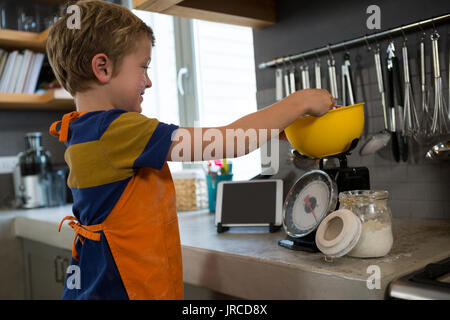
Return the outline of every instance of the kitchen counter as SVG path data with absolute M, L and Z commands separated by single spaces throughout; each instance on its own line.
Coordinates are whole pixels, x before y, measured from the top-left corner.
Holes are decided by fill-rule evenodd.
M 218 234 L 214 225 L 214 216 L 204 210 L 178 213 L 183 257 L 183 270 L 184 282 L 203 287 L 229 295 L 247 299 L 383 299 L 387 286 L 392 280 L 435 261 L 450 256 L 450 220 L 404 219 L 393 219 L 394 244 L 390 253 L 383 258 L 363 259 L 343 257 L 327 263 L 321 253 L 309 253 L 289 250 L 278 245 L 278 241 L 285 238 L 285 232 L 268 233 L 267 228 L 258 227 L 232 228 L 227 232 Z M 7 211 L 6 214 L 14 214 L 14 228 L 16 236 L 71 250 L 74 232 L 65 223 L 59 234 L 56 228 L 63 217 L 71 214 L 71 205 L 66 207 Z M 380 288 L 368 289 L 367 280 L 376 277 L 372 268 L 380 271 Z M 371 285 L 377 283 L 370 280 Z M 0 211 L 1 216 L 5 211 Z

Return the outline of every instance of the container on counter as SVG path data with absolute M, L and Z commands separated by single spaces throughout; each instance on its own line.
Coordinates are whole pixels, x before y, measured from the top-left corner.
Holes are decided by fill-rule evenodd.
M 322 221 L 317 230 L 316 237 L 316 243 L 319 249 L 327 257 L 340 257 L 346 255 L 353 257 L 364 258 L 369 258 L 382 257 L 389 253 L 393 245 L 392 222 L 391 211 L 388 204 L 388 192 L 379 190 L 356 190 L 341 192 L 339 195 L 340 206 L 338 210 L 331 213 Z
M 51 155 L 49 151 L 41 145 L 41 139 L 42 135 L 39 131 L 25 134 L 26 151 L 19 153 L 17 165 L 14 170 L 14 177 L 16 201 L 16 206 L 24 208 L 34 208 L 47 206 L 49 202 L 49 195 L 50 191 L 52 170 Z
M 218 175 L 216 174 L 210 175 L 209 173 L 206 177 L 207 179 L 208 199 L 209 209 L 210 213 L 215 213 L 216 208 L 217 190 L 218 183 L 222 181 L 232 181 L 233 177 L 233 173 L 225 173 L 227 174 L 222 174 Z
M 174 183 L 176 195 L 176 207 L 178 211 L 187 211 L 208 208 L 208 200 L 205 176 L 204 172 L 202 170 L 192 169 L 187 169 L 177 172 L 173 172 L 172 176 Z
M 393 244 L 392 221 L 391 209 L 388 204 L 389 191 L 375 190 L 356 190 L 352 191 L 341 192 L 339 195 L 340 208 L 350 210 L 360 218 L 361 222 L 361 236 L 355 247 L 347 254 L 350 256 L 363 258 L 378 257 L 382 257 L 389 253 Z

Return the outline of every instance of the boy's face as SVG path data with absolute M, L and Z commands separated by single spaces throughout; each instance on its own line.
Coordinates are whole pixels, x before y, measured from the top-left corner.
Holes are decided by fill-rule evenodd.
M 134 112 L 142 112 L 141 104 L 143 100 L 144 91 L 152 86 L 152 83 L 148 76 L 147 71 L 151 58 L 151 41 L 146 35 L 139 38 L 136 44 L 136 49 L 131 53 L 125 56 L 121 64 L 119 72 L 111 80 L 111 90 L 110 94 L 112 95 L 115 107 Z

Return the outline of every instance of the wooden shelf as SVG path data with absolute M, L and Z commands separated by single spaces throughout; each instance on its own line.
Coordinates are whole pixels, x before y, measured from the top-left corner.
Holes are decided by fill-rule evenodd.
M 39 52 L 45 52 L 45 48 L 48 35 L 48 29 L 40 33 L 27 32 L 5 29 L 0 29 L 0 48 L 11 50 L 24 49 L 28 49 Z
M 187 18 L 205 20 L 210 21 L 250 27 L 256 29 L 260 29 L 272 25 L 276 23 L 276 17 L 275 0 L 228 0 L 224 1 L 214 0 L 132 0 L 133 9 L 143 10 L 165 14 Z
M 73 99 L 68 92 L 62 89 L 58 89 L 56 90 L 51 90 L 43 94 L 2 93 L 0 91 L 0 109 L 5 110 L 47 110 L 64 110 L 71 111 L 75 110 L 75 104 Z M 45 52 L 45 47 L 48 35 L 48 29 L 40 33 L 35 33 L 4 29 L 0 29 L 0 48 L 8 50 L 14 50 L 29 49 L 36 52 Z
M 73 98 L 66 92 L 62 90 L 52 90 L 42 94 L 27 94 L 5 93 L 0 93 L 0 109 L 5 110 L 17 110 L 21 109 L 36 110 L 60 110 L 75 111 L 75 104 Z

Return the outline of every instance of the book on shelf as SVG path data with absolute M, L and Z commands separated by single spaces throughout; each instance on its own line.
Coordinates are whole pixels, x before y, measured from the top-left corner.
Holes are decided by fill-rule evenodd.
M 17 82 L 18 76 L 19 73 L 22 67 L 22 65 L 24 54 L 20 53 L 19 53 L 16 58 L 13 69 L 10 81 L 9 82 L 6 91 L 8 93 L 14 93 L 15 86 Z
M 2 49 L 0 49 L 0 92 L 13 93 L 24 93 L 31 94 L 35 93 L 45 54 L 43 53 L 36 53 L 28 49 L 21 51 L 16 50 L 9 53 Z
M 0 81 L 0 92 L 6 92 L 11 78 L 13 69 L 14 67 L 14 63 L 19 52 L 17 50 L 10 53 L 9 53 L 4 72 Z
M 33 53 L 31 50 L 25 50 L 24 56 L 21 68 L 20 68 L 17 80 L 17 82 L 14 89 L 14 93 L 22 93 L 25 85 L 26 76 L 29 71 Z
M 8 56 L 8 52 L 6 50 L 2 49 L 0 49 L 0 80 L 1 78 L 2 73 L 3 75 L 4 67 L 5 67 Z
M 35 92 L 37 85 L 37 84 L 41 70 L 43 61 L 45 56 L 45 54 L 41 53 L 34 53 L 34 56 L 33 63 L 28 72 L 29 77 L 26 82 L 25 85 L 23 92 L 31 94 Z

